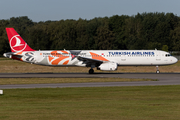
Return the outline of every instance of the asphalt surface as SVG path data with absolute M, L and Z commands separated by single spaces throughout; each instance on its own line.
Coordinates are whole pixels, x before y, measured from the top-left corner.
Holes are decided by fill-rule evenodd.
M 50 84 L 36 84 L 18 85 L 0 85 L 0 89 L 6 89 L 25 88 L 55 88 L 74 87 L 98 87 L 117 86 L 141 86 L 168 85 L 180 85 L 180 73 L 162 73 L 158 74 L 152 73 L 97 73 L 93 74 L 81 73 L 0 73 L 0 78 L 143 78 L 156 79 L 159 81 L 147 81 L 129 82 L 105 82 L 87 83 L 68 83 Z

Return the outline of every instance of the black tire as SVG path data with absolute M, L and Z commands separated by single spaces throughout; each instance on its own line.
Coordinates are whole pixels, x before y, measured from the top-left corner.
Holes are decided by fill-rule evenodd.
M 93 74 L 94 72 L 93 68 L 92 70 L 91 68 L 89 71 L 89 74 Z
M 158 74 L 161 72 L 158 70 L 155 72 Z

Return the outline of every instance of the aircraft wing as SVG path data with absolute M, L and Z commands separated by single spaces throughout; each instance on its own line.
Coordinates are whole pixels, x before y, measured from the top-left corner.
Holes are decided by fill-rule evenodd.
M 100 64 L 104 62 L 104 61 L 90 58 L 85 57 L 77 56 L 77 59 L 83 61 L 87 61 L 89 63 L 100 63 Z

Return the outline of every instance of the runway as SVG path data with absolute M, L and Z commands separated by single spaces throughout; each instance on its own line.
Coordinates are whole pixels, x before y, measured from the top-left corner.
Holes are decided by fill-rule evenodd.
M 6 89 L 25 88 L 55 88 L 74 87 L 97 87 L 124 86 L 135 86 L 158 85 L 180 85 L 180 73 L 162 73 L 158 74 L 152 73 L 97 73 L 93 74 L 83 73 L 0 73 L 0 78 L 143 78 L 156 79 L 159 81 L 148 81 L 130 82 L 105 82 L 87 83 L 68 83 L 50 84 L 36 84 L 18 85 L 0 85 L 0 89 Z

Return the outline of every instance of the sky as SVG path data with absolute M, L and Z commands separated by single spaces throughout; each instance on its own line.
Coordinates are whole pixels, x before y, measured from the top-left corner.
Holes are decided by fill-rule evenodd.
M 1 0 L 0 3 L 0 20 L 5 19 L 9 19 L 12 17 L 28 16 L 28 18 L 35 22 L 52 20 L 50 21 L 58 21 L 64 19 L 64 20 L 69 19 L 73 19 L 77 20 L 80 18 L 89 20 L 94 18 L 97 17 L 110 17 L 114 15 L 128 15 L 130 16 L 138 14 L 136 13 L 152 12 L 156 12 L 173 13 L 178 16 L 180 16 L 180 0 Z

